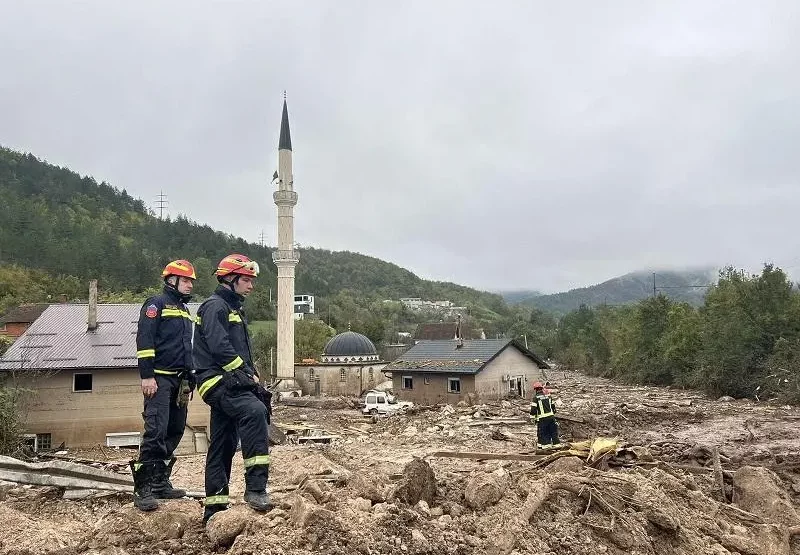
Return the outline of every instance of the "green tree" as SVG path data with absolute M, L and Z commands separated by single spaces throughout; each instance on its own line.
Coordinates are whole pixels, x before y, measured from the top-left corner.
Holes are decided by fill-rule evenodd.
M 2 356 L 10 347 L 12 343 L 11 339 L 5 336 L 0 336 L 0 356 Z
M 310 319 L 295 320 L 295 358 L 297 363 L 304 359 L 318 359 L 327 343 L 335 334 L 335 330 L 320 320 Z

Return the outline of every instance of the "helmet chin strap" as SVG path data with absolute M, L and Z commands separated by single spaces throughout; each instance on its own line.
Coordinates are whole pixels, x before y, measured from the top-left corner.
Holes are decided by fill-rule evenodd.
M 243 296 L 236 292 L 235 284 L 237 283 L 241 276 L 240 274 L 232 274 L 233 278 L 229 280 L 222 278 L 219 279 L 220 283 L 229 288 L 232 292 L 238 296 L 243 299 Z
M 177 285 L 179 281 L 179 277 L 174 275 L 170 275 L 165 277 L 164 281 L 166 286 L 176 292 L 180 296 L 180 300 L 185 303 L 191 301 L 191 294 L 187 294 L 181 293 L 178 289 Z M 172 283 L 169 279 L 173 277 L 175 278 L 175 283 Z

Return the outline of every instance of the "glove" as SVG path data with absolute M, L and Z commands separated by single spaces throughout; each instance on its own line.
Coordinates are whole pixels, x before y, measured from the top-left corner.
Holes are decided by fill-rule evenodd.
M 272 392 L 262 385 L 257 383 L 257 387 L 254 391 L 254 393 L 260 402 L 266 407 L 267 411 L 267 423 L 270 424 L 271 422 L 272 408 L 271 406 Z
M 186 376 L 185 378 L 187 382 L 189 389 L 190 393 L 194 393 L 193 392 L 196 388 L 197 384 L 197 380 L 196 375 L 194 371 L 190 371 Z
M 180 381 L 178 390 L 178 394 L 176 403 L 179 408 L 183 408 L 188 406 L 189 401 L 193 396 L 193 388 L 190 384 L 189 380 L 185 377 Z
M 228 388 L 231 392 L 244 391 L 254 391 L 259 384 L 253 380 L 250 374 L 249 375 L 243 366 L 238 369 L 225 373 L 224 378 Z

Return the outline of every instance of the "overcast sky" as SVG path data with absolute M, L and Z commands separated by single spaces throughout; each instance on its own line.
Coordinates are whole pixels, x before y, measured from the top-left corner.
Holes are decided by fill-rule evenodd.
M 641 2 L 445 1 L 207 2 L 202 0 L 49 2 L 0 0 L 0 142 L 123 188 L 152 205 L 160 189 L 168 195 L 171 211 L 256 242 L 262 229 L 269 244 L 276 242 L 276 213 L 269 182 L 276 165 L 282 91 L 287 89 L 294 155 L 296 239 L 301 245 L 362 252 L 403 266 L 426 278 L 447 280 L 487 289 L 527 288 L 554 291 L 592 284 L 635 269 L 733 264 L 756 268 L 766 259 L 800 271 L 800 154 L 800 1 L 731 1 Z

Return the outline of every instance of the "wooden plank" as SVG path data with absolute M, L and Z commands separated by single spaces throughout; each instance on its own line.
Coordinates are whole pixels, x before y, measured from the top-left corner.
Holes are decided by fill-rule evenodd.
M 489 419 L 485 420 L 480 420 L 466 423 L 468 427 L 482 426 L 501 425 L 505 425 L 509 426 L 530 424 L 530 422 L 526 420 L 514 419 Z
M 108 484 L 128 485 L 133 486 L 132 476 L 120 474 L 76 463 L 58 460 L 36 463 L 30 463 L 5 456 L 0 456 L 0 470 L 11 473 L 32 474 L 48 476 L 79 479 L 102 482 Z
M 718 447 L 714 446 L 712 449 L 712 463 L 714 472 L 714 476 L 717 486 L 719 489 L 720 496 L 723 503 L 728 503 L 724 482 L 723 472 L 720 461 L 720 457 Z
M 537 455 L 510 453 L 493 453 L 471 452 L 438 451 L 427 455 L 427 458 L 456 458 L 478 460 L 500 460 L 523 461 L 538 461 L 548 455 Z
M 307 443 L 311 442 L 316 443 L 331 443 L 332 440 L 342 437 L 338 435 L 313 435 L 311 436 L 301 436 L 297 438 L 298 443 Z
M 555 415 L 557 420 L 562 420 L 575 423 L 586 424 L 585 420 L 572 416 L 564 414 L 557 414 Z

